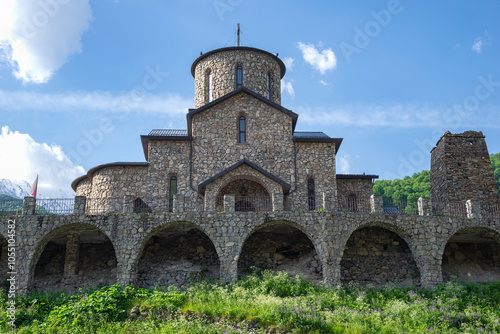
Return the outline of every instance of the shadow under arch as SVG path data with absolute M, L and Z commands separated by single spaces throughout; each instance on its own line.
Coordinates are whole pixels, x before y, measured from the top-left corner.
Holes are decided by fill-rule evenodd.
M 500 281 L 500 232 L 490 228 L 477 226 L 478 227 L 465 227 L 457 229 L 439 249 L 441 256 L 441 268 L 444 282 L 456 278 L 462 281 L 473 282 Z
M 89 288 L 101 285 L 115 284 L 117 279 L 117 263 L 116 248 L 111 239 L 100 227 L 87 223 L 73 223 L 55 228 L 42 237 L 36 246 L 34 254 L 29 263 L 29 270 L 30 276 L 28 282 L 29 289 L 46 290 L 46 289 L 59 290 L 70 292 L 83 288 Z M 67 254 L 68 234 L 77 238 L 70 237 L 74 242 L 71 250 Z M 68 263 L 72 266 L 72 270 L 65 269 Z M 68 254 L 73 262 L 68 262 Z
M 139 248 L 139 252 L 133 267 L 137 269 L 137 286 L 145 288 L 154 288 L 158 286 L 174 285 L 181 288 L 192 279 L 201 278 L 209 278 L 220 279 L 220 259 L 221 249 L 201 226 L 188 221 L 177 221 L 163 224 L 155 228 L 145 236 Z
M 8 289 L 8 286 L 4 285 L 5 283 L 6 285 L 7 274 L 9 270 L 8 267 L 9 259 L 8 242 L 6 238 L 5 238 L 3 234 L 0 234 L 0 283 L 3 287 Z M 15 258 L 11 258 L 14 259 L 15 261 Z
M 362 285 L 371 284 L 380 286 L 389 283 L 395 283 L 407 286 L 420 286 L 420 273 L 423 267 L 416 246 L 411 238 L 404 230 L 397 226 L 384 222 L 370 222 L 359 226 L 348 235 L 343 236 L 343 247 L 342 256 L 338 259 L 341 272 L 341 284 L 353 283 Z
M 274 220 L 257 226 L 251 231 L 250 231 L 241 245 L 238 262 L 238 276 L 242 276 L 250 273 L 255 270 L 268 269 L 287 272 L 292 275 L 300 275 L 309 280 L 319 282 L 323 280 L 323 259 L 316 240 L 310 235 L 304 226 L 289 220 Z

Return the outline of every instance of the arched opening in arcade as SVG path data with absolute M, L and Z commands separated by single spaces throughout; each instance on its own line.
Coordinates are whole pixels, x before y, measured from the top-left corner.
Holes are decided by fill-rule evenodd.
M 146 288 L 166 287 L 172 285 L 179 287 L 183 287 L 191 281 L 203 278 L 210 278 L 219 279 L 220 275 L 220 261 L 214 244 L 206 234 L 194 225 L 186 223 L 176 223 L 174 224 L 157 230 L 150 236 L 145 245 L 138 263 L 138 269 L 137 284 L 139 287 Z
M 225 195 L 235 195 L 235 211 L 243 212 L 254 211 L 270 211 L 272 207 L 271 197 L 265 187 L 259 183 L 249 179 L 239 179 L 229 183 L 221 189 L 217 196 L 218 202 L 218 207 L 223 206 L 223 199 Z
M 97 228 L 90 225 L 70 225 L 53 231 L 41 242 L 46 244 L 38 251 L 41 253 L 36 263 L 34 275 L 34 290 L 58 290 L 70 292 L 76 291 L 81 288 L 92 288 L 116 283 L 117 271 L 117 260 L 113 245 L 107 235 Z
M 293 276 L 298 275 L 312 281 L 319 282 L 323 279 L 322 272 L 322 264 L 314 245 L 306 234 L 291 224 L 286 222 L 273 222 L 253 232 L 247 239 L 243 245 L 238 262 L 238 276 L 242 276 L 267 269 L 286 272 Z
M 445 247 L 442 259 L 442 267 L 443 279 L 445 282 L 454 278 L 468 282 L 477 282 L 496 281 L 500 280 L 500 233 L 486 228 L 476 227 L 478 228 L 468 228 L 460 230 L 450 237 Z
M 8 288 L 7 275 L 8 270 L 9 272 L 8 265 L 8 261 L 9 263 L 8 257 L 8 243 L 4 236 L 0 234 L 0 284 L 1 282 L 3 288 L 6 289 Z M 12 258 L 13 261 L 16 258 Z
M 358 229 L 352 233 L 345 246 L 341 262 L 341 280 L 342 284 L 354 284 L 363 286 L 370 285 L 381 287 L 389 283 L 394 283 L 403 286 L 411 286 L 420 285 L 419 272 L 412 253 L 406 241 L 396 233 L 386 228 L 377 226 L 366 226 Z

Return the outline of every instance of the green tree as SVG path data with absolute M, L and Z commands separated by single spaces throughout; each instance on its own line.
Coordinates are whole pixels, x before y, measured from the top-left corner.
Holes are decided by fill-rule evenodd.
M 402 179 L 388 180 L 376 180 L 373 187 L 373 193 L 376 195 L 381 195 L 387 198 L 415 200 L 421 197 L 430 197 L 430 171 L 425 170 L 421 172 L 413 174 L 413 177 L 406 176 Z
M 498 154 L 494 154 L 490 155 L 490 159 L 491 161 L 494 174 L 498 189 L 499 195 L 500 197 L 500 153 L 496 153 Z

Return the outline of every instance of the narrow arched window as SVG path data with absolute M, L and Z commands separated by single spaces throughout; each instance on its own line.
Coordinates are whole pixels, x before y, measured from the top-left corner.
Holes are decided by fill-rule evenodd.
M 169 212 L 173 212 L 173 199 L 177 192 L 177 177 L 175 176 L 171 176 L 169 182 Z
M 272 73 L 268 72 L 267 81 L 267 87 L 268 99 L 271 99 L 271 78 L 272 80 L 271 74 Z
M 240 116 L 239 121 L 239 126 L 238 124 L 239 131 L 238 143 L 246 143 L 246 119 L 244 116 Z
M 236 75 L 236 88 L 239 88 L 243 86 L 243 73 L 242 66 L 238 66 L 237 68 Z
M 212 102 L 213 98 L 213 92 L 212 75 L 212 71 L 209 71 L 208 76 L 208 102 Z
M 315 210 L 315 183 L 313 178 L 309 178 L 307 181 L 308 202 L 308 209 L 311 210 Z

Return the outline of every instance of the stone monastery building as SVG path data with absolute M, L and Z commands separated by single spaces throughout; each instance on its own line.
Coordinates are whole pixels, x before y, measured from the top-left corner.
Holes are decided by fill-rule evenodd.
M 332 138 L 321 132 L 295 132 L 298 115 L 281 105 L 281 82 L 286 70 L 284 63 L 276 56 L 260 49 L 245 47 L 228 47 L 202 54 L 192 65 L 191 72 L 195 80 L 195 109 L 190 109 L 187 115 L 187 130 L 156 129 L 141 137 L 146 163 L 110 163 L 92 168 L 86 175 L 72 182 L 77 195 L 95 199 L 128 195 L 137 196 L 137 210 L 161 206 L 172 211 L 173 195 L 183 195 L 192 205 L 203 206 L 207 212 L 222 209 L 224 195 L 235 195 L 235 211 L 250 211 L 271 208 L 274 195 L 284 196 L 286 206 L 304 210 L 315 210 L 322 207 L 324 198 L 352 198 L 371 194 L 374 175 L 336 175 L 335 156 L 342 143 L 342 138 Z
M 431 288 L 454 276 L 467 281 L 500 280 L 500 203 L 484 136 L 481 132 L 469 131 L 459 134 L 445 133 L 431 152 L 431 197 L 411 201 L 386 199 L 372 194 L 372 181 L 378 176 L 337 174 L 335 158 L 343 140 L 320 132 L 295 132 L 298 115 L 282 106 L 280 82 L 285 73 L 285 65 L 277 56 L 259 49 L 239 46 L 219 49 L 203 54 L 193 62 L 191 72 L 195 80 L 195 108 L 188 111 L 186 130 L 156 129 L 141 137 L 146 162 L 116 162 L 94 167 L 71 184 L 77 196 L 70 200 L 71 210 L 59 212 L 50 208 L 51 200 L 26 197 L 22 203 L 22 214 L 0 212 L 0 281 L 7 279 L 8 248 L 15 241 L 16 251 L 16 286 L 19 293 L 50 288 L 73 291 L 82 287 L 109 284 L 131 284 L 147 288 L 172 285 L 183 286 L 190 278 L 211 277 L 229 282 L 258 269 L 280 270 L 332 285 L 347 284 L 387 284 L 414 285 Z M 52 200 L 64 204 L 64 200 Z

